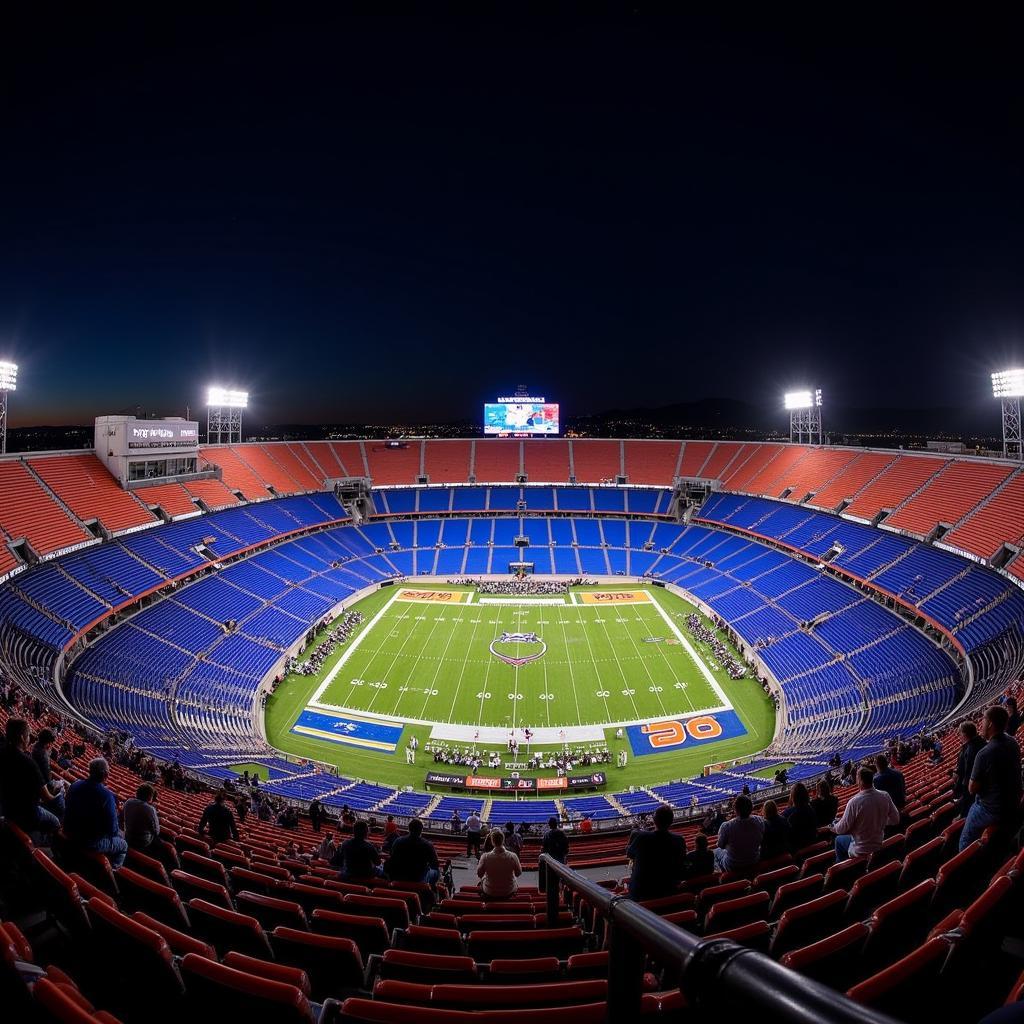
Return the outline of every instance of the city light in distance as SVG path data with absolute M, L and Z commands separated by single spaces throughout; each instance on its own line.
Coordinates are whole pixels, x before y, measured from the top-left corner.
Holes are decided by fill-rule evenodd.
M 993 395 L 997 398 L 1005 398 L 1024 397 L 1024 367 L 991 373 Z
M 15 391 L 17 378 L 18 366 L 12 362 L 0 361 L 0 391 Z
M 822 393 L 820 389 L 813 391 L 806 389 L 804 390 L 794 391 L 785 393 L 784 400 L 786 410 L 794 410 L 811 408 L 822 405 Z
M 207 405 L 211 407 L 231 407 L 246 408 L 248 403 L 248 392 L 216 386 L 209 386 L 207 394 Z

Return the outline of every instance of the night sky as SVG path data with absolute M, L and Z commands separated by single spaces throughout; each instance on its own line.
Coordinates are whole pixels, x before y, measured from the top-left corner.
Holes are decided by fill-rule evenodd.
M 816 384 L 836 403 L 861 406 L 991 404 L 988 371 L 1024 360 L 1024 91 L 1016 24 L 943 20 L 934 7 L 907 21 L 842 22 L 801 11 L 792 23 L 665 18 L 641 4 L 620 14 L 577 17 L 409 17 L 259 22 L 250 18 L 105 22 L 90 8 L 88 21 L 6 25 L 0 68 L 0 353 L 22 364 L 11 424 L 77 422 L 135 406 L 171 414 L 200 406 L 205 383 L 224 382 L 252 391 L 252 416 L 263 422 L 448 420 L 479 416 L 479 404 L 524 383 L 570 415 L 723 396 L 774 405 L 789 385 Z

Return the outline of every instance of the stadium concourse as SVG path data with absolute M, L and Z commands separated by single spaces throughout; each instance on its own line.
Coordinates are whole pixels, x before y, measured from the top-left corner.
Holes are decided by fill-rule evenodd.
M 939 760 L 918 752 L 905 767 L 909 795 L 901 826 L 877 855 L 835 863 L 832 833 L 737 878 L 699 877 L 651 908 L 658 926 L 620 900 L 610 904 L 579 875 L 560 876 L 553 906 L 526 887 L 508 904 L 481 906 L 478 893 L 343 882 L 313 855 L 306 816 L 291 832 L 250 815 L 236 840 L 211 845 L 196 834 L 206 794 L 159 786 L 161 837 L 154 856 L 135 854 L 115 873 L 104 855 L 83 856 L 58 839 L 41 849 L 9 822 L 4 830 L 5 907 L 26 929 L 4 926 L 5 993 L 46 1020 L 131 1020 L 189 1013 L 208 1020 L 241 1009 L 258 1018 L 309 1020 L 326 998 L 326 1016 L 347 1020 L 453 1019 L 458 1009 L 556 1020 L 602 1020 L 633 991 L 619 972 L 644 966 L 620 951 L 627 934 L 651 957 L 645 1013 L 686 1017 L 701 1013 L 714 972 L 700 957 L 666 963 L 664 921 L 680 947 L 720 933 L 904 1020 L 944 1011 L 951 993 L 972 989 L 974 1018 L 1008 996 L 1021 966 L 1000 942 L 1017 927 L 1022 866 L 991 832 L 960 850 L 950 776 L 960 740 L 948 727 L 1017 685 L 1024 651 L 1024 468 L 1006 461 L 770 443 L 546 440 L 250 443 L 200 449 L 203 477 L 121 490 L 92 452 L 6 457 L 0 469 L 0 671 L 27 699 L 34 731 L 56 714 L 78 720 L 84 736 L 127 735 L 135 749 L 181 766 L 192 790 L 233 780 L 239 763 L 258 764 L 270 775 L 264 791 L 300 807 L 310 800 L 376 817 L 425 817 L 443 855 L 458 849 L 439 827 L 485 801 L 407 792 L 323 773 L 285 760 L 264 740 L 261 699 L 311 626 L 395 579 L 503 575 L 528 562 L 539 575 L 654 581 L 676 589 L 722 623 L 779 703 L 775 738 L 755 760 L 695 780 L 646 786 L 635 792 L 535 803 L 535 813 L 585 812 L 601 828 L 572 839 L 571 865 L 622 865 L 628 828 L 665 801 L 695 820 L 745 786 L 758 801 L 786 796 L 763 775 L 788 765 L 788 780 L 820 778 L 835 762 L 860 761 L 896 741 L 914 751 L 923 732 L 945 731 Z M 117 763 L 110 781 L 122 802 L 141 781 Z M 78 754 L 58 775 L 81 777 L 95 749 L 80 741 Z M 113 976 L 97 958 L 113 951 L 133 968 Z M 983 992 L 967 980 L 982 962 L 992 972 Z M 692 843 L 697 820 L 678 826 Z

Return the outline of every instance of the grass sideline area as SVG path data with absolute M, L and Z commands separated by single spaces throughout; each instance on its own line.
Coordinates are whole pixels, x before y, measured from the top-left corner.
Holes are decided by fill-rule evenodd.
M 334 764 L 344 776 L 421 790 L 433 760 L 423 749 L 433 727 L 429 724 L 407 724 L 398 750 L 393 754 L 355 748 L 292 733 L 291 728 L 320 687 L 343 661 L 320 702 L 432 722 L 477 722 L 507 726 L 514 710 L 519 727 L 669 718 L 720 704 L 720 700 L 682 644 L 644 643 L 646 636 L 668 638 L 673 634 L 655 602 L 686 637 L 745 726 L 746 735 L 636 758 L 627 739 L 615 740 L 613 728 L 603 731 L 613 757 L 623 748 L 630 758 L 625 769 L 606 764 L 609 792 L 697 776 L 705 764 L 753 755 L 771 741 L 775 709 L 755 679 L 732 680 L 716 663 L 711 649 L 691 638 L 684 621 L 696 608 L 665 589 L 628 584 L 575 588 L 576 595 L 597 591 L 643 591 L 651 601 L 608 608 L 579 605 L 479 605 L 465 600 L 474 588 L 416 582 L 401 589 L 457 591 L 467 596 L 452 604 L 395 600 L 399 588 L 385 587 L 356 604 L 364 620 L 347 643 L 336 650 L 315 676 L 290 673 L 267 702 L 266 725 L 269 741 L 281 751 Z M 537 632 L 549 646 L 543 656 L 517 669 L 489 653 L 489 643 L 505 632 Z M 416 765 L 405 764 L 404 745 L 413 734 L 421 741 Z M 500 648 L 513 657 L 537 645 L 511 643 Z M 481 749 L 496 749 L 498 744 L 481 744 Z

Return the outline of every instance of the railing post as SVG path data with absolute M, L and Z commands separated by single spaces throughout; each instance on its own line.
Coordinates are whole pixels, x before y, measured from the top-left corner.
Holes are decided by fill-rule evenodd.
M 546 898 L 547 921 L 548 927 L 556 927 L 558 923 L 560 890 L 560 879 L 554 871 L 545 870 L 546 864 L 539 865 L 541 871 L 540 878 L 544 879 Z
M 635 1020 L 640 1016 L 643 972 L 646 956 L 643 946 L 628 935 L 615 921 L 616 908 L 613 904 L 608 914 L 609 942 L 609 970 L 608 1005 L 610 1021 L 624 1021 Z

